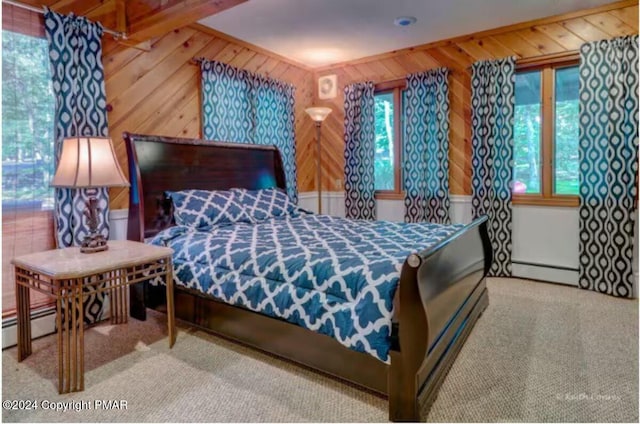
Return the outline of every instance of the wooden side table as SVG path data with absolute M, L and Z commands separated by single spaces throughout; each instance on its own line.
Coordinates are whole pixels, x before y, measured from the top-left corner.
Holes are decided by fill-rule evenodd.
M 110 297 L 111 322 L 115 324 L 127 322 L 128 304 L 126 287 L 132 284 L 158 277 L 165 277 L 167 296 L 167 317 L 170 348 L 174 345 L 176 336 L 173 288 L 172 249 L 130 241 L 109 241 L 107 251 L 89 254 L 80 252 L 78 247 L 52 250 L 16 257 L 12 262 L 15 267 L 18 336 L 18 362 L 32 354 L 30 315 L 30 289 L 38 291 L 56 299 L 56 316 L 58 359 L 59 394 L 84 390 L 84 315 L 83 304 L 87 287 L 92 289 L 89 293 L 107 292 Z

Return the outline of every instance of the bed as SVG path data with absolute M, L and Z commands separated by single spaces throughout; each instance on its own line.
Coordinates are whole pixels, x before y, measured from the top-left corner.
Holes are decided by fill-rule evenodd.
M 284 319 L 271 309 L 264 311 L 245 301 L 234 304 L 221 292 L 209 285 L 177 282 L 175 298 L 176 317 L 195 326 L 353 383 L 388 397 L 390 421 L 418 421 L 422 410 L 434 401 L 441 383 L 476 321 L 488 304 L 485 277 L 493 260 L 485 217 L 467 225 L 436 229 L 431 243 L 426 248 L 421 244 L 409 249 L 397 264 L 396 283 L 390 293 L 387 310 L 393 310 L 386 333 L 382 331 L 386 344 L 384 348 L 357 335 L 339 338 L 342 327 L 336 333 L 326 325 L 318 333 L 303 327 L 303 319 Z M 395 229 L 406 232 L 405 224 L 354 223 L 326 216 L 309 214 L 299 211 L 266 223 L 236 225 L 215 230 L 211 233 L 188 229 L 173 219 L 174 205 L 167 194 L 192 190 L 254 192 L 261 189 L 287 188 L 279 151 L 274 147 L 124 133 L 131 183 L 128 228 L 128 239 L 140 241 L 172 243 L 175 251 L 174 267 L 193 266 L 186 259 L 188 249 L 177 248 L 196 240 L 202 251 L 215 252 L 215 238 L 236 240 L 237 234 L 224 231 L 253 232 L 256 240 L 263 238 L 259 231 L 290 233 L 299 238 L 296 227 L 319 227 L 317 240 L 328 240 L 335 234 L 352 232 L 352 236 L 336 237 L 334 245 L 342 245 L 359 233 L 364 247 L 369 241 L 367 235 Z M 146 319 L 146 307 L 161 308 L 164 302 L 163 288 L 144 283 L 131 287 L 131 315 L 139 319 Z M 311 308 L 315 310 L 327 304 L 348 307 L 348 302 L 326 300 L 335 298 L 329 293 Z M 303 266 L 322 253 L 311 248 L 300 253 Z M 388 248 L 391 258 L 394 245 L 375 244 L 382 257 Z M 199 266 L 214 266 L 220 253 L 210 254 L 212 264 Z M 324 267 L 322 272 L 338 272 L 340 265 L 334 264 L 334 269 Z M 293 272 L 290 283 L 305 280 Z M 367 310 L 359 304 L 348 313 Z M 414 239 L 404 236 L 404 249 Z M 313 238 L 308 238 L 302 245 L 311 247 Z M 217 278 L 224 279 L 225 275 L 216 268 Z M 288 273 L 286 266 L 276 279 Z M 369 268 L 365 274 L 377 279 Z M 375 318 L 365 322 L 370 329 Z M 357 224 L 362 226 L 346 230 Z

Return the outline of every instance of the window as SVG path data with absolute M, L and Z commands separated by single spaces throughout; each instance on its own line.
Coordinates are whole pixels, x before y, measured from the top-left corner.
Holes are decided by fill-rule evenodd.
M 531 66 L 517 73 L 515 87 L 514 158 L 514 203 L 577 206 L 579 189 L 579 159 L 578 155 L 579 91 L 578 66 L 571 60 L 552 64 Z
M 2 209 L 3 213 L 2 232 L 2 314 L 3 318 L 15 315 L 15 287 L 14 270 L 10 260 L 16 256 L 53 248 L 55 244 L 53 233 L 53 191 L 49 186 L 53 171 L 54 139 L 54 99 L 50 86 L 50 65 L 42 15 L 3 3 L 2 60 Z M 39 308 L 51 304 L 50 298 L 43 294 L 31 291 L 30 308 Z
M 375 150 L 374 175 L 376 194 L 376 198 L 398 199 L 402 198 L 401 161 L 401 91 L 404 86 L 404 80 L 376 85 L 374 113 L 375 113 Z
M 49 186 L 53 171 L 53 142 L 54 138 L 53 131 L 54 98 L 50 86 L 51 80 L 49 68 L 48 48 L 46 39 L 3 30 L 2 39 L 2 190 L 3 211 L 8 208 L 29 209 L 51 209 L 53 205 L 53 191 Z
M 556 69 L 555 76 L 555 108 L 554 137 L 555 143 L 553 164 L 555 163 L 553 189 L 554 193 L 564 195 L 579 195 L 579 144 L 578 140 L 579 134 L 579 75 L 577 66 Z

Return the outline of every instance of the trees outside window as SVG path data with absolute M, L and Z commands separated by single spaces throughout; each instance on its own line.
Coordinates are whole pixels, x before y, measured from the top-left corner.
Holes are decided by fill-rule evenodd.
M 2 63 L 2 273 L 2 318 L 15 315 L 15 276 L 11 260 L 17 256 L 55 248 L 53 214 L 53 190 L 49 187 L 54 169 L 54 124 L 55 100 L 52 93 L 47 41 L 45 37 L 41 14 L 3 4 Z M 30 307 L 36 309 L 51 306 L 51 299 L 43 293 L 31 292 Z
M 575 61 L 550 64 L 541 64 L 519 71 L 516 75 L 515 96 L 514 143 L 514 203 L 529 204 L 577 206 L 579 190 L 579 159 L 578 155 L 579 117 L 579 88 L 578 67 Z
M 394 190 L 394 110 L 393 93 L 388 92 L 375 95 L 375 186 L 376 190 Z
M 403 193 L 401 179 L 401 153 L 402 149 L 401 124 L 401 94 L 404 87 L 404 80 L 376 85 L 374 112 L 375 120 L 375 150 L 374 173 L 376 194 L 376 198 L 399 199 L 403 198 Z
M 46 39 L 3 30 L 2 49 L 2 172 L 3 208 L 51 209 L 53 205 L 53 191 L 49 186 L 53 174 L 54 154 L 54 96 L 52 95 L 47 43 Z

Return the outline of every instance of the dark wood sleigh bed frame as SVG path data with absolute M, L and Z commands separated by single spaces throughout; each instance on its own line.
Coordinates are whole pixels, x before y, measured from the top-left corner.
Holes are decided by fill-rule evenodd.
M 177 318 L 198 327 L 356 384 L 389 397 L 389 419 L 393 421 L 419 421 L 421 408 L 429 407 L 435 399 L 438 389 L 475 323 L 488 304 L 488 298 L 485 277 L 492 261 L 492 252 L 487 230 L 486 217 L 475 221 L 453 236 L 426 250 L 416 252 L 408 256 L 402 268 L 399 286 L 394 299 L 395 314 L 392 325 L 391 364 L 385 364 L 372 356 L 346 348 L 333 339 L 287 322 L 223 303 L 202 293 L 176 286 L 175 307 Z M 221 190 L 236 187 L 255 189 L 277 186 L 285 189 L 285 178 L 279 152 L 276 147 L 213 142 L 209 141 L 124 133 L 129 164 L 128 168 L 131 182 L 127 239 L 141 241 L 172 225 L 170 203 L 164 196 L 164 190 L 196 189 Z M 146 319 L 146 307 L 155 307 L 164 303 L 164 289 L 145 284 L 131 286 L 131 315 L 139 319 Z

